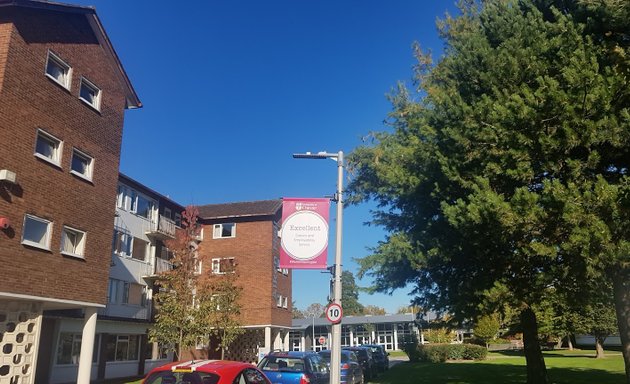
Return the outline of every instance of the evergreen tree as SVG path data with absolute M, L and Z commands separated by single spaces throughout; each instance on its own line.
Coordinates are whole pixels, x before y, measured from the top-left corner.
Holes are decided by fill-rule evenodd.
M 372 134 L 372 141 L 354 151 L 348 159 L 353 178 L 349 188 L 353 202 L 375 199 L 380 208 L 374 212 L 374 223 L 384 226 L 390 233 L 374 250 L 373 254 L 361 260 L 360 278 L 366 273 L 376 278 L 372 290 L 387 292 L 410 284 L 414 285 L 418 304 L 427 309 L 445 310 L 462 320 L 476 317 L 489 309 L 478 305 L 497 284 L 509 290 L 513 306 L 518 309 L 525 347 L 528 383 L 548 383 L 539 341 L 535 307 L 544 300 L 547 287 L 564 287 L 569 298 L 577 303 L 595 279 L 612 282 L 628 382 L 630 378 L 630 181 L 628 174 L 630 159 L 630 17 L 630 2 L 617 0 L 579 1 L 549 0 L 463 0 L 460 15 L 439 21 L 438 27 L 445 44 L 445 55 L 434 65 L 430 56 L 417 48 L 416 80 L 420 91 L 416 96 L 400 85 L 391 97 L 393 108 L 389 121 L 392 131 Z
M 343 306 L 343 315 L 359 315 L 363 313 L 364 307 L 358 300 L 359 294 L 359 288 L 356 284 L 355 277 L 351 272 L 347 271 L 343 271 L 341 276 L 342 288 L 342 295 L 341 302 Z

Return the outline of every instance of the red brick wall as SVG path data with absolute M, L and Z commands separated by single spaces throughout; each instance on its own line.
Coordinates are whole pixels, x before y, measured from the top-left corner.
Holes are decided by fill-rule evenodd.
M 9 42 L 10 37 L 12 29 L 11 24 L 0 24 L 0 91 L 1 93 L 3 83 L 5 66 L 6 64 Z
M 112 232 L 125 100 L 124 93 L 111 61 L 97 42 L 84 16 L 19 8 L 3 8 L 0 20 L 0 64 L 3 59 L 2 53 L 6 48 L 6 30 L 12 30 L 0 96 L 0 168 L 16 172 L 18 185 L 13 187 L 0 185 L 0 216 L 7 217 L 14 223 L 9 231 L 0 232 L 0 291 L 55 298 L 100 303 L 105 303 L 111 252 Z M 21 245 L 23 219 L 26 212 L 53 222 L 50 252 Z M 36 134 L 38 127 L 64 141 L 60 168 L 34 157 Z M 64 224 L 87 231 L 85 260 L 60 255 L 61 231 Z M 52 50 L 72 67 L 71 90 L 66 90 L 44 75 L 48 49 Z M 69 173 L 73 146 L 94 157 L 93 182 L 87 182 Z M 101 113 L 83 103 L 78 97 L 81 76 L 85 76 L 102 90 Z
M 204 224 L 204 239 L 199 249 L 205 264 L 209 270 L 212 258 L 234 257 L 237 264 L 238 283 L 243 289 L 241 296 L 242 325 L 262 325 L 291 326 L 291 275 L 286 276 L 276 270 L 274 263 L 274 254 L 278 252 L 274 248 L 272 239 L 276 234 L 272 221 L 249 221 L 236 223 L 236 237 L 232 238 L 212 239 L 213 224 Z M 288 297 L 289 308 L 278 308 L 276 304 L 275 293 Z M 274 292 L 273 281 L 274 274 L 277 279 L 277 287 Z M 226 223 L 232 222 L 228 219 Z

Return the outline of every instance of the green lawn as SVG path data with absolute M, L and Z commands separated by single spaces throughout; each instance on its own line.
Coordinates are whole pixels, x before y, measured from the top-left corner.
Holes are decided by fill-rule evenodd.
M 489 354 L 487 360 L 475 362 L 452 362 L 440 364 L 403 362 L 377 377 L 370 383 L 389 384 L 415 384 L 420 383 L 443 384 L 521 384 L 526 382 L 525 359 L 522 355 L 522 351 L 511 352 L 493 352 Z M 625 382 L 623 361 L 620 352 L 606 352 L 606 359 L 595 359 L 593 350 L 556 351 L 544 352 L 546 365 L 551 383 L 558 384 L 616 384 Z M 123 380 L 106 381 L 107 384 L 139 384 L 140 380 L 135 381 Z M 389 357 L 395 357 L 405 353 L 391 352 Z
M 520 384 L 526 382 L 525 359 L 521 353 L 491 353 L 488 360 L 475 362 L 451 362 L 440 364 L 402 362 L 371 382 L 383 384 L 415 384 L 425 382 L 435 384 Z M 624 382 L 624 367 L 621 354 L 617 352 L 611 352 L 603 359 L 595 359 L 593 351 L 553 351 L 544 353 L 550 382 L 556 384 L 616 384 Z

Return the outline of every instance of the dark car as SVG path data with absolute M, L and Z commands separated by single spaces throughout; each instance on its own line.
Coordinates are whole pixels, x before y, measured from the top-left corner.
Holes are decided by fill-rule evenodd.
M 144 384 L 231 384 L 235 383 L 244 384 L 270 384 L 269 380 L 260 370 L 248 363 L 232 361 L 216 360 L 187 360 L 168 364 L 152 369 L 142 382 Z
M 366 347 L 354 346 L 356 347 L 344 347 L 343 349 L 355 352 L 360 363 L 362 367 L 365 381 L 368 381 L 376 377 L 378 373 L 378 369 L 373 358 L 371 349 Z
M 363 370 L 354 351 L 342 350 L 341 355 L 340 380 L 340 384 L 362 384 L 364 381 Z M 331 350 L 324 350 L 319 352 L 319 354 L 330 367 L 331 354 Z
M 272 384 L 329 384 L 330 376 L 328 367 L 324 360 L 316 352 L 282 351 L 276 351 L 268 354 L 258 363 L 258 368 L 265 374 Z
M 372 351 L 373 357 L 380 372 L 384 372 L 385 370 L 389 369 L 389 353 L 385 350 L 385 346 L 376 344 L 363 344 L 362 346 L 370 348 Z

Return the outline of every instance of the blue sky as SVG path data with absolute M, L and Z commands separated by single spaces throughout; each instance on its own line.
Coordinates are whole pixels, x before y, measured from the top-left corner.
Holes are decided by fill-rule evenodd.
M 335 193 L 337 167 L 333 161 L 295 160 L 291 153 L 310 151 L 351 152 L 368 132 L 388 129 L 383 122 L 391 108 L 385 96 L 399 81 L 410 82 L 414 62 L 411 44 L 415 41 L 437 54 L 443 49 L 435 28 L 435 20 L 454 8 L 453 1 L 423 0 L 373 0 L 193 1 L 187 2 L 79 0 L 77 4 L 94 6 L 144 106 L 126 113 L 120 171 L 183 204 L 206 204 L 271 199 L 283 197 L 321 197 Z M 370 218 L 368 205 L 347 207 L 344 211 L 343 268 L 356 273 L 357 266 L 353 259 L 369 255 L 369 248 L 385 237 L 381 229 L 364 225 Z M 301 310 L 313 302 L 325 303 L 328 292 L 328 275 L 320 271 L 294 271 L 293 299 Z M 390 296 L 360 294 L 361 303 L 380 306 L 391 312 L 409 302 L 408 290 L 400 290 Z M 330 265 L 334 262 L 334 222 L 331 223 Z M 358 285 L 369 285 L 369 279 L 363 279 Z M 331 207 L 331 219 L 335 217 L 334 203 Z

